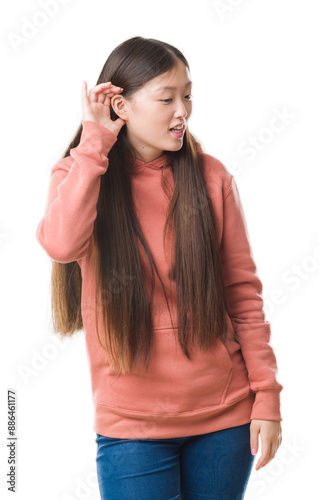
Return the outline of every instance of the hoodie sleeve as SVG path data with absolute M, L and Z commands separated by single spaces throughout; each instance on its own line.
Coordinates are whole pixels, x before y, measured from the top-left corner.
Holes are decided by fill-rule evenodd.
M 225 283 L 237 339 L 240 344 L 242 353 L 248 373 L 251 389 L 256 393 L 250 419 L 282 421 L 280 410 L 280 393 L 283 387 L 276 379 L 277 371 L 277 365 L 275 355 L 269 343 L 271 332 L 271 328 L 269 322 L 265 320 L 262 295 L 263 287 L 258 275 L 250 243 L 247 225 L 237 185 L 233 176 L 231 176 L 231 183 L 225 194 L 224 203 L 224 211 L 223 232 L 221 244 L 221 251 L 225 277 Z
M 60 161 L 52 168 L 47 201 L 43 217 L 37 227 L 36 236 L 38 241 L 52 259 L 61 263 L 68 263 L 87 256 L 90 239 L 92 234 L 97 213 L 96 207 L 100 188 L 101 176 L 106 172 L 109 162 L 107 154 L 117 140 L 117 136 L 111 131 L 102 125 L 90 120 L 86 120 L 82 122 L 83 127 L 80 142 L 78 146 L 70 150 L 70 156 Z

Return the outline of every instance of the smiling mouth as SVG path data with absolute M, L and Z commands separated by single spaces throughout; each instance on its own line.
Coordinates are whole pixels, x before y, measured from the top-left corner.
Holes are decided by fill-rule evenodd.
M 184 132 L 185 130 L 185 125 L 184 125 L 180 127 L 175 127 L 170 129 L 170 131 L 177 132 L 175 133 Z
M 183 128 L 182 128 L 178 130 L 176 129 L 170 129 L 170 132 L 175 136 L 180 138 L 183 137 L 185 129 Z

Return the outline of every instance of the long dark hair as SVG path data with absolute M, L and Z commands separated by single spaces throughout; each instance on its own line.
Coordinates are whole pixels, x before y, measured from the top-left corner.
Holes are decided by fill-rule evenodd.
M 164 286 L 136 216 L 131 191 L 130 170 L 133 166 L 134 150 L 127 137 L 125 124 L 119 132 L 117 140 L 109 152 L 109 165 L 106 173 L 102 175 L 97 206 L 97 216 L 94 224 L 95 272 L 96 283 L 95 308 L 96 333 L 101 344 L 98 332 L 98 313 L 101 303 L 104 328 L 104 347 L 111 367 L 123 374 L 131 371 L 135 358 L 140 371 L 141 356 L 145 356 L 147 370 L 149 362 L 153 332 L 152 311 L 152 301 L 154 289 L 154 268 L 162 285 L 169 311 L 169 303 Z M 200 349 L 205 350 L 218 338 L 224 343 L 227 335 L 226 311 L 230 312 L 224 285 L 224 276 L 220 254 L 215 216 L 205 180 L 203 166 L 203 151 L 199 143 L 186 127 L 182 148 L 176 152 L 166 151 L 169 164 L 162 169 L 162 188 L 169 199 L 169 203 L 164 232 L 164 242 L 168 227 L 173 237 L 170 274 L 170 280 L 175 280 L 178 315 L 178 340 L 185 355 L 191 359 L 188 342 L 197 339 Z M 109 81 L 125 90 L 120 94 L 127 98 L 150 80 L 174 68 L 180 59 L 189 70 L 188 61 L 179 50 L 170 44 L 152 38 L 134 37 L 123 42 L 112 51 L 105 63 L 96 84 Z M 51 290 L 52 298 L 51 302 L 54 331 L 67 336 L 83 328 L 81 309 L 82 280 L 80 267 L 77 261 L 64 264 L 52 260 Z M 145 266 L 139 257 L 142 249 L 150 266 L 152 278 L 151 293 L 148 297 L 145 283 Z M 111 290 L 115 273 L 129 277 L 118 291 Z M 70 150 L 79 144 L 82 131 L 82 122 L 63 157 L 70 155 Z M 172 168 L 175 187 L 170 191 L 163 175 L 165 168 Z M 118 116 L 111 106 L 111 117 L 114 121 Z

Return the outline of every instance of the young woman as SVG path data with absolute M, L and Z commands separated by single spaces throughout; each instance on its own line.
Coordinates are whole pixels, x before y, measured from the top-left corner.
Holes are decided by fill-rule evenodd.
M 176 47 L 158 40 L 136 37 L 125 41 L 113 50 L 105 63 L 95 87 L 88 92 L 86 81 L 82 87 L 83 120 L 63 157 L 52 169 L 45 213 L 37 228 L 37 239 L 52 260 L 52 306 L 54 330 L 66 336 L 84 328 L 91 375 L 97 449 L 97 470 L 100 493 L 103 500 L 148 500 L 199 499 L 238 500 L 243 498 L 261 437 L 262 453 L 256 468 L 260 469 L 273 459 L 281 443 L 280 391 L 284 388 L 276 379 L 277 367 L 275 355 L 269 343 L 270 327 L 263 313 L 262 284 L 257 274 L 240 197 L 234 177 L 217 158 L 205 153 L 188 128 L 192 110 L 192 83 L 188 62 Z

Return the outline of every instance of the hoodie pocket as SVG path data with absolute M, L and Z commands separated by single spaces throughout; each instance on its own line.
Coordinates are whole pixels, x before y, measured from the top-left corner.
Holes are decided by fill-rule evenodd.
M 233 365 L 227 349 L 221 340 L 216 339 L 215 344 L 205 351 L 201 351 L 196 344 L 191 351 L 191 360 L 187 358 L 180 347 L 177 337 L 177 328 L 155 329 L 149 367 L 146 372 L 139 374 L 135 372 L 125 375 L 109 373 L 107 379 L 109 395 L 114 407 L 124 410 L 140 413 L 149 413 L 161 415 L 196 411 L 214 406 L 218 406 L 224 402 L 231 379 L 233 370 Z

